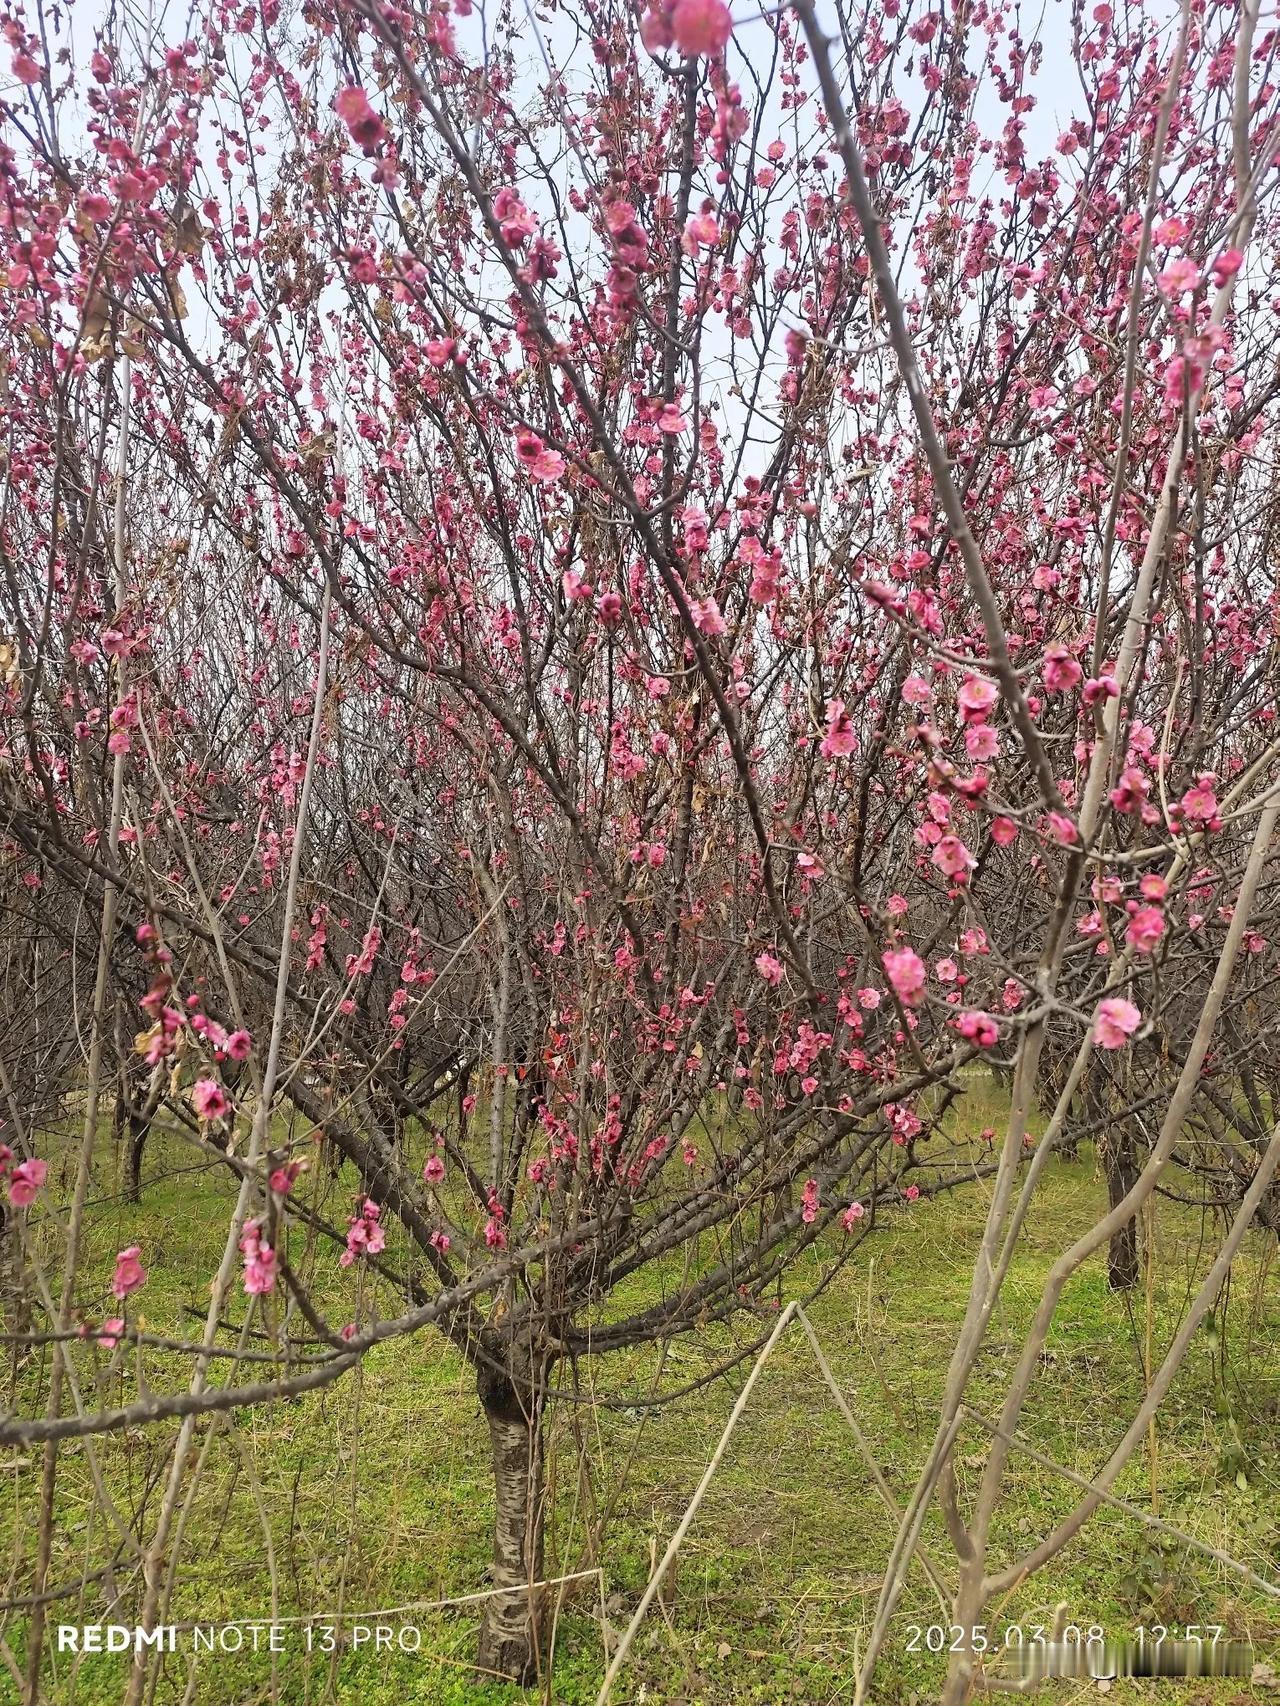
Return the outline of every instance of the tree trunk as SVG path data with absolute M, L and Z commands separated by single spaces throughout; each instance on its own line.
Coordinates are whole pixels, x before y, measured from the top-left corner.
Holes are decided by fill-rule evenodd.
M 131 1204 L 140 1204 L 143 1158 L 150 1127 L 150 1120 L 138 1117 L 131 1108 L 128 1115 L 128 1168 L 126 1192 L 126 1200 Z
M 489 1426 L 495 1489 L 495 1513 L 493 1586 L 504 1591 L 487 1600 L 476 1659 L 479 1667 L 526 1685 L 537 1678 L 541 1662 L 543 1592 L 529 1585 L 542 1580 L 545 1513 L 543 1476 L 542 1399 L 522 1397 L 508 1377 L 488 1368 L 482 1368 L 478 1377 L 479 1392 Z
M 1114 1209 L 1139 1177 L 1131 1132 L 1122 1121 L 1113 1121 L 1099 1143 L 1106 1179 L 1110 1206 Z M 1108 1280 L 1111 1290 L 1127 1289 L 1137 1285 L 1139 1277 L 1139 1244 L 1138 1225 L 1136 1215 L 1120 1226 L 1110 1239 L 1108 1258 Z

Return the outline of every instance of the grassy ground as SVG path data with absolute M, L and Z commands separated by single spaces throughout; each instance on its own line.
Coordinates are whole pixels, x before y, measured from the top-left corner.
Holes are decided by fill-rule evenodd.
M 287 1618 L 344 1608 L 348 1618 L 484 1590 L 491 1509 L 484 1429 L 468 1371 L 436 1335 L 385 1347 L 336 1390 L 237 1416 L 215 1436 L 192 1492 L 170 1621 Z M 865 1464 L 798 1334 L 783 1342 L 761 1380 L 683 1549 L 670 1605 L 654 1608 L 615 1696 L 620 1703 L 824 1702 L 851 1699 L 854 1660 L 870 1620 L 892 1531 Z M 554 1669 L 539 1697 L 569 1704 L 593 1701 L 602 1675 L 601 1616 L 622 1627 L 698 1480 L 746 1370 L 664 1410 L 563 1404 L 555 1410 L 550 1458 L 555 1498 L 548 1568 L 602 1572 L 566 1594 L 556 1629 Z M 1117 1489 L 1125 1497 L 1274 1577 L 1280 1548 L 1280 1305 L 1261 1236 L 1237 1265 L 1223 1334 L 1201 1333 L 1154 1436 Z M 897 1497 L 904 1499 L 927 1443 L 984 1213 L 985 1187 L 977 1184 L 946 1201 L 899 1212 L 874 1233 L 811 1310 L 832 1367 Z M 1023 1429 L 1028 1444 L 1080 1472 L 1100 1464 L 1142 1389 L 1143 1343 L 1166 1344 L 1208 1255 L 1199 1216 L 1169 1203 L 1159 1209 L 1151 1295 L 1113 1296 L 1098 1258 L 1072 1280 Z M 397 1610 L 381 1621 L 421 1651 L 311 1650 L 296 1625 L 282 1632 L 280 1654 L 179 1651 L 167 1660 L 156 1699 L 219 1706 L 264 1701 L 495 1706 L 527 1697 L 471 1671 L 475 1607 Z M 1121 1635 L 1140 1624 L 1223 1624 L 1279 1669 L 1280 1606 L 1213 1562 L 1115 1512 L 1103 1512 L 1068 1551 L 992 1614 L 994 1641 L 1010 1626 L 1046 1624 L 1061 1599 L 1076 1623 Z M 107 1276 L 115 1249 L 139 1240 L 152 1277 L 140 1300 L 153 1330 L 189 1333 L 219 1247 L 223 1186 L 214 1174 L 170 1172 L 177 1156 L 158 1143 L 149 1165 L 170 1175 L 148 1186 L 140 1209 L 107 1200 L 90 1215 L 91 1262 Z M 1011 1273 L 971 1396 L 991 1414 L 1052 1257 L 1093 1216 L 1103 1189 L 1090 1150 L 1078 1162 L 1054 1164 Z M 910 1630 L 946 1619 L 918 1570 L 903 1600 L 875 1696 L 901 1705 L 933 1697 L 944 1666 Z M 100 1567 L 111 1545 L 91 1496 L 89 1447 L 63 1447 L 54 1583 Z M 1076 1489 L 1026 1457 L 1016 1460 L 996 1550 L 1013 1557 L 1072 1507 Z M 107 1436 L 92 1448 L 122 1516 L 156 1505 L 165 1456 L 155 1433 Z M 0 1460 L 6 1599 L 29 1577 L 38 1468 L 35 1453 Z M 58 1659 L 48 1696 L 58 1706 L 105 1706 L 121 1699 L 122 1659 Z M 644 1352 L 581 1369 L 584 1391 L 617 1398 L 648 1391 L 657 1353 Z M 667 1356 L 665 1385 L 686 1384 L 724 1355 L 725 1332 L 685 1338 Z M 99 1584 L 57 1606 L 53 1621 L 81 1625 L 102 1616 Z M 1183 1698 L 1225 1701 L 1262 1696 L 1251 1684 L 1195 1684 Z M 981 1464 L 976 1426 L 956 1452 L 962 1497 Z M 932 1522 L 925 1539 L 940 1562 L 949 1556 L 942 1530 Z M 1116 1699 L 1140 1698 L 1162 1684 L 1118 1684 Z M 797 1293 L 818 1277 L 816 1257 L 793 1277 Z M 20 1655 L 24 1628 L 11 1620 L 5 1636 Z M 982 1105 L 965 1112 L 975 1130 L 990 1117 Z

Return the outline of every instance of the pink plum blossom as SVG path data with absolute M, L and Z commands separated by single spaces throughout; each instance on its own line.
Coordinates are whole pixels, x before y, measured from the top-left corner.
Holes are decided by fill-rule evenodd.
M 345 1250 L 339 1259 L 340 1266 L 349 1267 L 359 1255 L 372 1256 L 378 1254 L 385 1248 L 386 1232 L 380 1223 L 381 1207 L 371 1199 L 366 1199 L 362 1206 L 349 1217 Z
M 769 986 L 776 987 L 781 983 L 784 969 L 782 964 L 772 952 L 764 950 L 755 958 L 755 966 L 759 974 Z
M 722 0 L 678 0 L 671 15 L 671 26 L 676 46 L 687 56 L 709 56 L 722 52 L 733 30 L 729 10 Z
M 1209 824 L 1218 814 L 1218 804 L 1214 790 L 1215 776 L 1212 772 L 1201 772 L 1194 784 L 1185 791 L 1180 802 L 1184 819 L 1190 822 Z
M 141 1288 L 146 1283 L 147 1273 L 140 1261 L 140 1246 L 132 1245 L 120 1251 L 117 1255 L 111 1289 L 112 1295 L 122 1301 L 134 1291 Z
M 966 724 L 984 722 L 999 697 L 997 685 L 985 677 L 970 675 L 964 681 L 957 693 L 957 699 L 962 721 Z
M 231 1104 L 222 1087 L 214 1078 L 199 1078 L 191 1087 L 191 1104 L 199 1119 L 208 1122 L 220 1121 L 231 1112 Z
M 977 861 L 961 839 L 954 835 L 945 835 L 936 845 L 932 854 L 932 862 L 943 874 L 953 877 L 962 877 L 976 866 Z
M 957 1031 L 964 1037 L 977 1043 L 979 1047 L 986 1048 L 994 1047 L 998 1039 L 998 1028 L 991 1016 L 984 1012 L 976 1010 L 964 1010 L 958 1016 L 955 1022 Z
M 1131 902 L 1132 909 L 1126 931 L 1126 940 L 1138 953 L 1151 954 L 1155 950 L 1164 932 L 1165 922 L 1163 914 L 1158 907 L 1149 905 L 1141 907 Z
M 383 121 L 372 107 L 364 90 L 354 85 L 341 90 L 335 100 L 335 109 L 355 141 L 369 154 L 385 140 L 387 135 Z
M 883 965 L 889 981 L 900 1001 L 907 1006 L 916 1006 L 924 999 L 926 968 L 919 955 L 908 948 L 887 951 L 883 957 Z
M 261 1242 L 256 1237 L 251 1241 L 241 1240 L 240 1247 L 243 1253 L 243 1290 L 250 1295 L 265 1295 L 273 1290 L 277 1281 L 278 1256 L 271 1246 Z
M 857 745 L 857 737 L 843 699 L 834 698 L 826 706 L 826 733 L 820 745 L 821 754 L 826 758 L 845 757 L 851 755 Z
M 8 1174 L 8 1192 L 11 1203 L 16 1207 L 24 1207 L 29 1205 L 46 1182 L 49 1166 L 43 1159 L 33 1158 L 19 1164 Z
M 1115 1050 L 1124 1047 L 1141 1023 L 1141 1011 L 1131 1002 L 1124 998 L 1114 997 L 1101 1000 L 1095 1017 L 1094 1040 L 1102 1049 Z
M 1043 667 L 1043 674 L 1046 690 L 1051 693 L 1062 693 L 1068 691 L 1079 683 L 1083 674 L 1082 668 L 1065 646 L 1056 644 L 1046 649 Z

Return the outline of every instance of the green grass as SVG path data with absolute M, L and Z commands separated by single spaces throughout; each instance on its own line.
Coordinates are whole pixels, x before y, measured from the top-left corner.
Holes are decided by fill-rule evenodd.
M 471 1376 L 437 1333 L 383 1347 L 337 1389 L 236 1416 L 216 1434 L 193 1495 L 170 1621 L 271 1617 L 273 1592 L 264 1533 L 270 1536 L 279 1619 L 346 1607 L 348 1615 L 483 1591 L 491 1510 L 485 1434 Z M 851 1699 L 854 1656 L 870 1622 L 893 1527 L 799 1334 L 784 1340 L 764 1374 L 681 1553 L 672 1608 L 652 1611 L 614 1698 L 621 1702 L 824 1702 Z M 1256 1234 L 1237 1264 L 1226 1321 L 1226 1374 L 1211 1336 L 1201 1333 L 1155 1431 L 1116 1491 L 1272 1577 L 1280 1550 L 1280 1303 L 1267 1267 L 1274 1243 Z M 897 1497 L 905 1500 L 928 1441 L 982 1223 L 987 1187 L 978 1183 L 942 1201 L 896 1212 L 872 1235 L 811 1310 L 831 1364 Z M 622 1627 L 700 1477 L 746 1368 L 661 1411 L 564 1404 L 554 1409 L 549 1458 L 554 1490 L 548 1570 L 601 1569 L 608 1621 Z M 991 1614 L 995 1628 L 1046 1623 L 1062 1599 L 1076 1622 L 1122 1633 L 1139 1623 L 1221 1623 L 1276 1664 L 1280 1606 L 1211 1560 L 1158 1538 L 1126 1514 L 1104 1510 L 1061 1557 Z M 188 1651 L 167 1659 L 156 1700 L 225 1706 L 255 1701 L 498 1704 L 526 1698 L 471 1671 L 477 1610 L 401 1611 L 386 1621 L 421 1630 L 420 1653 L 308 1653 L 293 1630 L 283 1654 L 202 1654 L 192 1681 Z M 1112 1295 L 1099 1254 L 1070 1283 L 1023 1426 L 1026 1443 L 1081 1473 L 1101 1464 L 1141 1393 L 1147 1294 Z M 153 1330 L 194 1335 L 225 1226 L 225 1182 L 214 1172 L 172 1173 L 190 1154 L 156 1142 L 142 1207 L 106 1200 L 89 1214 L 87 1272 L 105 1288 L 116 1248 L 141 1241 L 152 1278 L 137 1300 Z M 993 1414 L 1051 1260 L 1105 1198 L 1091 1150 L 1074 1162 L 1051 1162 L 970 1391 L 974 1406 Z M 1151 1333 L 1157 1350 L 1167 1342 L 1213 1249 L 1193 1211 L 1163 1203 L 1157 1219 Z M 89 1483 L 89 1447 L 77 1441 L 62 1448 L 54 1584 L 100 1568 L 112 1548 Z M 594 1583 L 568 1593 L 556 1629 L 554 1671 L 540 1696 L 569 1704 L 593 1701 L 602 1676 L 601 1593 Z M 102 1438 L 92 1446 L 122 1518 L 149 1527 L 175 1426 Z M 997 1557 L 1014 1557 L 1072 1507 L 1077 1490 L 1053 1472 L 1019 1456 L 994 1538 Z M 874 1695 L 901 1705 L 935 1696 L 943 1661 L 908 1649 L 908 1629 L 943 1617 L 919 1570 L 912 1572 Z M 39 1454 L 10 1452 L 1 1460 L 6 1597 L 19 1595 L 32 1567 Z M 102 1654 L 47 1671 L 48 1698 L 58 1706 L 105 1706 L 120 1700 L 123 1660 Z M 762 1329 L 747 1319 L 737 1329 L 692 1333 L 670 1349 L 663 1384 L 685 1385 Z M 580 1367 L 582 1393 L 622 1399 L 650 1390 L 659 1354 L 650 1349 Z M 96 1582 L 54 1608 L 53 1622 L 98 1621 L 102 1589 Z M 968 1428 L 955 1453 L 962 1501 L 980 1470 L 982 1433 Z M 975 1131 L 1000 1111 L 978 1084 L 957 1117 Z M 352 1285 L 325 1251 L 319 1268 L 336 1309 Z M 1200 1684 L 1185 1698 L 1252 1699 L 1248 1684 Z M 790 1284 L 797 1295 L 817 1279 L 828 1250 L 802 1261 Z M 944 1568 L 950 1555 L 940 1523 L 931 1515 L 925 1545 Z M 107 1145 L 95 1187 L 109 1199 L 116 1165 Z M 134 1390 L 119 1374 L 98 1395 L 106 1403 Z M 171 1358 L 147 1363 L 155 1383 L 176 1378 Z M 11 1617 L 4 1636 L 20 1656 L 24 1625 Z M 40 1383 L 38 1366 L 16 1371 L 23 1390 Z M 116 1578 L 126 1596 L 137 1586 L 126 1560 Z M 1145 1697 L 1143 1684 L 1122 1684 L 1116 1698 Z M 105 1314 L 105 1290 L 84 1307 Z

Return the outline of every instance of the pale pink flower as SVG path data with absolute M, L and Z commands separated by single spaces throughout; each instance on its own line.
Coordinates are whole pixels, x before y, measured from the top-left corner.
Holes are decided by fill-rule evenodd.
M 1200 272 L 1194 262 L 1186 257 L 1180 257 L 1169 262 L 1157 277 L 1157 282 L 1161 290 L 1167 295 L 1176 299 L 1197 288 L 1200 282 Z
M 443 1181 L 446 1172 L 444 1160 L 439 1155 L 431 1155 L 424 1164 L 423 1173 L 424 1180 L 430 1185 L 437 1185 Z
M 714 216 L 709 211 L 691 215 L 687 220 L 681 240 L 681 246 L 685 254 L 694 255 L 699 247 L 713 247 L 720 240 L 720 229 Z
M 957 701 L 963 722 L 967 724 L 984 722 L 998 698 L 998 690 L 995 684 L 985 677 L 970 675 L 965 680 L 957 694 Z
M 1115 997 L 1101 1001 L 1095 1017 L 1094 1038 L 1099 1047 L 1109 1050 L 1115 1050 L 1125 1046 L 1129 1039 L 1138 1028 L 1142 1017 L 1139 1009 L 1131 1002 L 1123 998 Z
M 907 1006 L 917 1006 L 924 998 L 926 970 L 924 963 L 914 951 L 908 948 L 887 951 L 883 957 L 883 965 L 889 981 L 900 1001 Z
M 936 845 L 932 854 L 932 862 L 944 874 L 953 877 L 963 876 L 975 867 L 977 861 L 960 838 L 954 835 L 945 835 Z
M 915 706 L 927 704 L 932 696 L 932 691 L 926 680 L 916 674 L 906 677 L 901 690 L 901 697 L 908 704 Z
M 713 596 L 700 601 L 696 601 L 691 604 L 691 613 L 695 625 L 702 633 L 714 636 L 722 635 L 727 632 L 727 626 L 717 602 Z
M 1119 686 L 1113 674 L 1107 672 L 1098 677 L 1086 679 L 1082 691 L 1082 697 L 1085 704 L 1091 706 L 1096 704 L 1107 698 L 1114 698 L 1118 696 Z
M 670 19 L 675 43 L 684 55 L 695 56 L 713 55 L 723 51 L 733 29 L 730 14 L 722 0 L 678 0 Z
M 844 1210 L 841 1216 L 841 1223 L 843 1228 L 847 1233 L 865 1214 L 865 1210 L 861 1202 L 854 1202 Z
M 1046 832 L 1051 839 L 1063 846 L 1073 846 L 1079 842 L 1079 831 L 1073 820 L 1064 814 L 1056 811 L 1050 811 L 1046 817 Z
M 964 739 L 966 751 L 969 757 L 977 763 L 987 762 L 995 757 L 999 750 L 999 734 L 990 724 L 972 724 L 965 729 Z
M 1127 815 L 1140 807 L 1150 791 L 1150 780 L 1142 770 L 1132 765 L 1126 765 L 1122 771 L 1117 787 L 1109 791 L 1109 799 L 1116 810 Z

